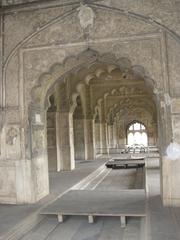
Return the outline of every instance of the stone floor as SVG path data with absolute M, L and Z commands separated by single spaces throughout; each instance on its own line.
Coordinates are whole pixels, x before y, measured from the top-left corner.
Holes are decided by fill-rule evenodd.
M 62 224 L 57 223 L 57 217 L 52 216 L 48 222 L 48 216 L 45 221 L 41 223 L 37 226 L 25 236 L 21 240 L 39 240 L 43 239 L 54 240 L 58 239 L 71 240 L 102 240 L 131 239 L 135 239 L 139 240 L 145 238 L 140 238 L 141 233 L 140 229 L 144 227 L 144 219 L 128 218 L 128 224 L 126 229 L 122 230 L 120 226 L 120 222 L 119 218 L 115 217 L 98 217 L 96 222 L 93 224 L 89 224 L 86 217 L 70 217 Z M 140 177 L 137 173 L 135 169 L 117 170 L 105 169 L 102 173 L 83 189 L 94 190 L 96 189 L 101 190 L 107 190 L 127 189 L 131 189 L 135 187 L 136 180 L 137 176 Z M 139 187 L 142 188 L 142 186 Z
M 163 208 L 160 198 L 159 170 L 156 164 L 156 159 L 151 159 L 146 170 L 146 184 L 143 178 L 143 174 L 133 169 L 123 170 L 112 170 L 101 167 L 101 169 L 92 176 L 87 178 L 88 175 L 99 168 L 106 160 L 100 160 L 93 162 L 84 163 L 78 162 L 76 170 L 71 173 L 70 172 L 51 174 L 50 173 L 51 195 L 37 204 L 28 206 L 12 206 L 0 205 L 0 212 L 0 239 L 9 239 L 7 238 L 3 238 L 3 233 L 4 233 L 13 226 L 13 222 L 18 218 L 20 223 L 20 215 L 23 215 L 21 219 L 28 216 L 31 210 L 35 212 L 49 202 L 81 180 L 85 178 L 87 181 L 82 181 L 80 185 L 76 185 L 71 189 L 106 190 L 113 190 L 143 188 L 146 186 L 148 195 L 146 209 L 147 218 L 128 218 L 127 227 L 124 229 L 120 227 L 120 220 L 116 217 L 98 217 L 97 221 L 93 224 L 89 224 L 86 217 L 68 217 L 64 223 L 58 223 L 56 216 L 49 216 L 42 219 L 28 232 L 23 237 L 10 239 L 33 240 L 83 240 L 180 240 L 180 208 Z
M 100 167 L 103 164 L 107 161 L 107 157 L 103 159 L 101 159 L 94 161 L 88 161 L 85 163 L 81 161 L 76 161 L 76 169 L 71 172 L 49 172 L 50 188 L 50 194 L 42 200 L 36 204 L 22 205 L 10 205 L 0 204 L 0 239 L 18 239 L 18 236 L 21 235 L 23 228 L 25 227 L 29 228 L 31 224 L 41 221 L 41 218 L 36 219 L 38 213 L 42 207 L 54 200 L 65 191 L 81 181 L 81 180 L 86 178 L 90 174 Z M 84 185 L 83 181 L 81 185 Z

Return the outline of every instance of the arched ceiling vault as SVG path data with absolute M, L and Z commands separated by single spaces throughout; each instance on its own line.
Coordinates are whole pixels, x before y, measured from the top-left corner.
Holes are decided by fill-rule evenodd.
M 42 75 L 37 86 L 36 85 L 32 91 L 32 101 L 39 103 L 42 107 L 44 99 L 58 89 L 64 88 L 63 95 L 66 94 L 67 98 L 66 104 L 70 104 L 71 111 L 74 111 L 77 105 L 77 96 L 81 98 L 83 114 L 85 116 L 91 112 L 91 116 L 95 117 L 98 109 L 100 119 L 106 119 L 110 117 L 113 117 L 120 113 L 122 109 L 126 109 L 126 114 L 138 107 L 145 109 L 152 114 L 153 118 L 156 119 L 156 110 L 153 98 L 153 89 L 156 88 L 155 82 L 149 77 L 143 67 L 139 66 L 132 66 L 130 60 L 125 58 L 117 59 L 110 54 L 110 60 L 108 63 L 108 54 L 100 56 L 98 53 L 91 50 L 87 52 L 82 53 L 83 57 L 82 56 L 83 61 L 81 63 L 81 57 L 69 59 L 67 59 L 63 66 L 59 64 L 52 66 L 49 73 Z M 85 56 L 91 61 L 84 63 Z M 103 110 L 101 104 L 105 104 Z M 86 91 L 89 91 L 88 96 L 88 100 Z
M 151 116 L 152 120 L 155 121 L 156 121 L 157 115 L 156 117 L 156 112 L 152 111 L 152 109 L 141 105 L 135 105 L 133 106 L 129 106 L 131 107 L 126 106 L 123 108 L 120 106 L 116 107 L 110 111 L 107 115 L 107 121 L 111 120 L 118 116 L 121 119 L 119 120 L 123 120 L 129 116 L 135 116 L 139 115 L 139 118 L 141 114 L 139 114 L 140 112 L 146 115 Z
M 144 83 L 148 82 L 151 86 L 152 89 L 156 87 L 155 83 L 146 72 L 143 67 L 139 68 L 136 66 L 129 65 L 130 60 L 125 58 L 116 59 L 116 57 L 112 58 L 112 54 L 110 54 L 110 60 L 108 64 L 108 54 L 103 55 L 99 55 L 96 51 L 90 50 L 84 52 L 76 58 L 74 57 L 66 59 L 62 64 L 55 64 L 50 68 L 49 72 L 42 74 L 37 85 L 36 84 L 32 90 L 31 99 L 32 103 L 35 102 L 42 106 L 45 98 L 52 90 L 52 89 L 56 89 L 59 84 L 67 79 L 68 79 L 69 88 L 69 93 L 72 94 L 78 90 L 76 88 L 78 84 L 92 85 L 96 85 L 101 84 L 101 86 L 107 84 L 107 86 L 113 90 L 113 88 L 122 85 L 129 85 L 131 80 L 135 84 Z M 88 59 L 85 61 L 86 57 Z M 107 90 L 103 92 L 104 94 Z

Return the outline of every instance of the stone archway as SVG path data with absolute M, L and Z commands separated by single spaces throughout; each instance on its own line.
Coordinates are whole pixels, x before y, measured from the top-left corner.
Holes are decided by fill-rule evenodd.
M 79 93 L 77 88 L 72 94 L 70 98 L 65 96 L 66 90 L 66 81 L 74 72 L 80 74 L 82 80 L 78 80 L 78 84 L 82 84 L 86 91 L 91 81 L 94 84 L 96 81 L 111 80 L 111 76 L 116 77 L 119 73 L 125 83 L 127 77 L 131 77 L 133 74 L 141 78 L 143 77 L 150 88 L 159 94 L 159 90 L 154 87 L 154 83 L 151 78 L 146 76 L 144 69 L 131 66 L 130 61 L 124 58 L 118 59 L 111 54 L 107 54 L 101 55 L 97 52 L 92 50 L 87 50 L 76 57 L 68 58 L 61 64 L 56 64 L 51 67 L 48 73 L 45 73 L 40 76 L 38 83 L 35 84 L 31 92 L 31 98 L 28 98 L 26 102 L 28 111 L 25 110 L 25 115 L 29 120 L 26 126 L 25 138 L 27 141 L 26 155 L 29 155 L 29 159 L 31 163 L 29 167 L 29 171 L 33 170 L 32 180 L 33 184 L 30 188 L 26 189 L 29 195 L 26 200 L 28 202 L 33 202 L 37 201 L 49 193 L 48 177 L 47 151 L 46 132 L 46 112 L 48 105 L 48 97 L 58 89 L 61 93 L 61 98 L 59 102 L 59 106 L 61 109 L 61 114 L 55 118 L 63 120 L 62 131 L 64 130 L 64 126 L 67 126 L 65 136 L 68 137 L 67 142 L 68 160 L 64 161 L 69 164 L 63 167 L 64 170 L 72 170 L 74 167 L 73 149 L 70 150 L 69 146 L 71 145 L 73 128 L 72 127 L 72 116 L 76 105 L 75 101 Z M 100 123 L 102 148 L 107 149 L 107 125 L 105 121 L 105 116 L 102 110 L 104 107 L 104 98 L 112 94 L 107 93 L 107 90 L 103 90 L 102 95 L 94 99 L 94 108 L 98 103 L 101 109 L 100 114 L 100 120 L 104 121 Z M 93 112 L 87 111 L 86 114 L 86 134 L 93 129 Z M 86 143 L 89 149 L 86 153 L 89 159 L 93 158 L 92 154 L 93 144 L 93 136 L 86 139 Z M 157 95 L 158 102 L 164 97 L 161 95 Z M 114 87 L 110 87 L 113 95 L 116 93 L 113 90 Z M 85 98 L 89 97 L 91 95 L 84 94 Z M 61 162 L 61 154 L 59 154 L 59 162 Z M 87 102 L 82 102 L 84 104 L 88 106 Z M 90 107 L 85 109 L 91 110 Z M 85 69 L 82 72 L 81 69 Z M 140 69 L 143 69 L 142 73 Z
M 48 194 L 47 161 L 47 144 L 45 140 L 46 130 L 45 122 L 46 116 L 46 101 L 56 83 L 64 80 L 66 73 L 77 71 L 83 66 L 88 69 L 87 66 L 99 63 L 102 68 L 96 72 L 88 75 L 85 80 L 86 83 L 101 76 L 106 75 L 106 81 L 110 76 L 113 70 L 117 71 L 116 65 L 127 70 L 129 66 L 148 81 L 151 86 L 150 77 L 157 80 L 159 86 L 153 90 L 156 95 L 156 102 L 158 117 L 159 143 L 161 147 L 161 154 L 165 155 L 165 150 L 173 136 L 175 141 L 179 141 L 179 131 L 174 130 L 172 134 L 171 124 L 174 128 L 179 129 L 179 118 L 176 113 L 179 113 L 179 98 L 178 69 L 177 65 L 178 61 L 179 36 L 165 25 L 152 16 L 144 15 L 115 6 L 113 7 L 102 4 L 92 3 L 79 8 L 79 4 L 73 9 L 65 9 L 62 14 L 58 14 L 36 29 L 36 27 L 25 34 L 23 38 L 16 36 L 12 45 L 8 51 L 3 67 L 2 114 L 1 122 L 2 136 L 1 152 L 2 164 L 2 172 L 13 173 L 13 177 L 8 179 L 8 191 L 2 177 L 1 200 L 7 202 L 35 202 Z M 163 173 L 168 173 L 172 178 L 166 190 L 165 198 L 170 200 L 176 181 L 176 172 L 169 162 L 164 161 L 164 168 Z M 80 10 L 84 13 L 82 9 L 91 11 L 90 18 L 83 22 L 81 17 L 76 12 Z M 92 116 L 89 116 L 86 126 L 90 129 L 92 125 Z M 109 65 L 106 72 L 103 68 L 101 62 L 105 62 Z M 149 78 L 142 67 L 136 64 L 144 65 L 146 70 L 150 72 Z M 106 122 L 101 122 L 101 129 L 106 129 Z M 103 105 L 104 94 L 102 93 L 100 106 Z M 175 201 L 180 198 L 179 193 L 174 195 Z M 11 167 L 7 170 L 5 158 Z M 68 27 L 72 26 L 71 31 L 64 31 Z M 70 106 L 72 106 L 72 99 L 68 99 Z M 110 54 L 102 54 L 108 49 Z M 100 52 L 88 50 L 92 48 Z M 132 67 L 130 58 L 135 66 Z M 172 79 L 172 88 L 169 84 Z M 104 141 L 103 146 L 107 147 Z M 97 17 L 93 18 L 95 13 Z

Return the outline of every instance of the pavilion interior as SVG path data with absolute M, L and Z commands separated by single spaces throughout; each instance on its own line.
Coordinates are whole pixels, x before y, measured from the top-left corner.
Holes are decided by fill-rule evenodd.
M 0 239 L 5 240 L 123 240 L 180 240 L 180 234 L 180 82 L 179 78 L 180 74 L 180 5 L 178 0 L 82 0 L 73 1 L 63 0 L 1 0 L 0 5 Z M 76 190 L 81 192 L 79 203 L 88 196 L 95 197 L 102 192 L 105 196 L 103 200 L 94 203 L 95 208 L 99 204 L 104 206 L 106 197 L 111 197 L 119 193 L 123 197 L 128 193 L 143 193 L 145 205 L 143 210 L 144 216 L 128 215 L 126 228 L 121 228 L 119 216 L 97 216 L 94 223 L 90 225 L 84 216 L 70 216 L 62 223 L 57 221 L 63 216 L 45 215 L 41 214 L 47 207 Z M 144 163 L 131 168 L 126 166 L 116 169 L 107 167 L 107 162 L 134 161 L 140 158 Z M 132 210 L 137 203 L 136 198 L 132 198 Z M 91 216 L 89 221 L 93 222 Z
M 49 97 L 49 106 L 47 110 L 47 138 L 48 154 L 49 170 L 53 170 L 57 171 L 64 170 L 70 170 L 75 169 L 75 160 L 92 160 L 102 154 L 110 152 L 116 149 L 120 152 L 126 145 L 141 144 L 145 146 L 158 146 L 158 132 L 156 98 L 153 93 L 153 83 L 144 78 L 141 72 L 138 72 L 139 69 L 133 69 L 129 63 L 129 68 L 123 68 L 123 61 L 127 61 L 127 59 L 121 59 L 122 63 L 118 64 L 103 62 L 96 62 L 86 68 L 79 69 L 75 72 L 68 74 L 62 81 L 55 84 Z M 128 128 L 135 122 L 144 124 L 145 139 L 133 139 L 128 144 L 128 138 L 136 134 Z M 142 129 L 134 129 L 139 132 L 141 138 Z M 70 108 L 68 100 L 72 103 Z

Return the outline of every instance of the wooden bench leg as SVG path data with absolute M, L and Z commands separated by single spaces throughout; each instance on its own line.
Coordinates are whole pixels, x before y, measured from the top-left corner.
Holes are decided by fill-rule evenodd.
M 90 223 L 94 223 L 94 216 L 92 215 L 88 215 L 88 222 Z
M 121 223 L 121 227 L 124 228 L 126 227 L 126 217 L 125 216 L 121 216 L 120 219 Z
M 64 219 L 62 214 L 58 214 L 58 222 L 61 222 L 62 223 Z

